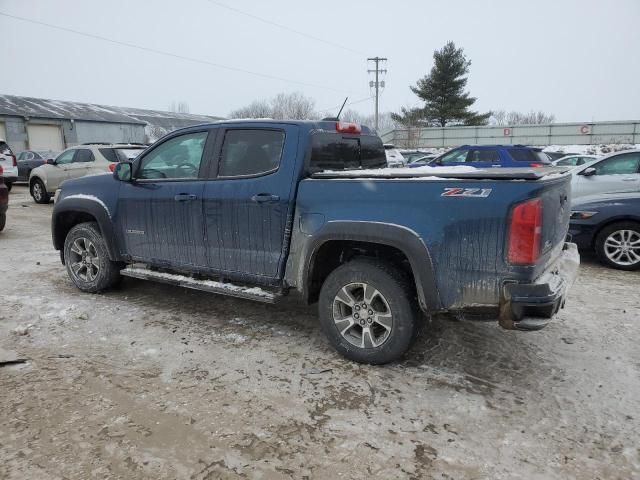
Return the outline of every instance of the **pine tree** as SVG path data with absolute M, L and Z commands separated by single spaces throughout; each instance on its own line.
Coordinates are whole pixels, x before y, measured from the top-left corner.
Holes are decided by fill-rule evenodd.
M 440 50 L 434 51 L 434 65 L 429 74 L 417 81 L 416 86 L 409 87 L 426 104 L 422 110 L 422 117 L 430 124 L 435 124 L 443 127 L 450 123 L 468 125 L 483 125 L 488 123 L 491 112 L 482 114 L 468 109 L 475 103 L 476 98 L 470 97 L 468 92 L 464 92 L 467 82 L 467 76 L 471 62 L 465 56 L 462 48 L 457 49 L 453 42 L 449 42 Z

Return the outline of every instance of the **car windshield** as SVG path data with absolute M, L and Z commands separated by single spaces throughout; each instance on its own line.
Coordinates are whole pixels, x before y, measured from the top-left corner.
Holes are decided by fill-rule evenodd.
M 47 151 L 34 151 L 33 153 L 43 159 L 52 159 L 56 158 L 59 154 L 61 152 Z

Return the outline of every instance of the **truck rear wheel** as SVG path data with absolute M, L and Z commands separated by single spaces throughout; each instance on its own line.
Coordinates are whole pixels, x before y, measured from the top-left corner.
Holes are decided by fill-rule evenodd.
M 65 239 L 64 250 L 65 263 L 69 277 L 80 290 L 93 293 L 99 292 L 117 284 L 121 278 L 120 273 L 121 265 L 117 262 L 110 261 L 108 256 L 107 247 L 96 222 L 87 222 L 76 225 L 70 230 Z
M 339 353 L 356 362 L 372 364 L 385 364 L 399 359 L 410 347 L 416 331 L 416 318 L 411 283 L 404 273 L 385 262 L 363 258 L 354 260 L 340 266 L 329 275 L 322 287 L 319 300 L 319 316 L 322 329 L 332 345 Z

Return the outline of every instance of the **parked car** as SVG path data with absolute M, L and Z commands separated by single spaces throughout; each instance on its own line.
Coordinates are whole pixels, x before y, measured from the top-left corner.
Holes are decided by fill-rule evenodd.
M 36 203 L 44 204 L 49 203 L 52 196 L 63 181 L 88 175 L 113 172 L 116 162 L 133 159 L 144 150 L 144 146 L 128 144 L 101 144 L 87 144 L 71 147 L 62 152 L 53 160 L 47 160 L 47 163 L 33 169 L 29 177 L 29 186 L 31 195 Z
M 573 175 L 572 182 L 572 198 L 576 198 L 594 194 L 620 192 L 640 192 L 640 150 L 629 150 L 613 153 L 585 164 L 572 170 Z
M 28 182 L 31 170 L 39 166 L 46 164 L 49 159 L 53 160 L 58 156 L 60 152 L 48 151 L 37 151 L 29 150 L 20 152 L 17 155 L 18 177 L 17 181 L 22 182 Z
M 436 155 L 432 154 L 427 154 L 429 155 L 424 155 L 421 157 L 415 158 L 408 163 L 407 167 L 411 168 L 415 168 L 424 166 L 428 166 L 436 157 Z
M 568 155 L 552 161 L 552 165 L 557 166 L 579 166 L 593 161 L 600 157 L 593 155 Z
M 2 139 L 0 139 L 0 165 L 3 169 L 4 182 L 8 191 L 10 191 L 14 182 L 18 179 L 18 172 L 16 157 L 7 143 Z
M 387 166 L 392 168 L 396 168 L 405 167 L 407 163 L 406 160 L 400 152 L 394 145 L 390 144 L 384 144 L 384 148 L 387 161 Z
M 0 231 L 2 231 L 6 224 L 6 215 L 8 208 L 8 204 L 9 200 L 8 195 L 9 190 L 4 181 L 4 170 L 2 165 L 0 165 Z
M 610 267 L 623 270 L 635 270 L 640 269 L 640 192 L 604 194 L 583 197 L 573 203 L 569 232 L 573 241 L 582 249 L 589 250 L 595 250 L 601 262 Z
M 497 169 L 433 168 L 431 172 L 384 169 L 386 158 L 382 142 L 369 128 L 341 122 L 255 120 L 206 124 L 179 130 L 163 137 L 132 162 L 118 162 L 113 175 L 99 175 L 67 181 L 61 187 L 52 214 L 52 239 L 71 280 L 81 291 L 98 292 L 115 285 L 122 275 L 266 302 L 275 302 L 284 294 L 296 292 L 308 303 L 318 302 L 320 325 L 334 348 L 353 361 L 379 364 L 396 360 L 408 349 L 422 319 L 416 312 L 470 311 L 493 315 L 505 329 L 541 329 L 560 309 L 577 272 L 579 259 L 575 245 L 565 242 L 569 221 L 570 174 L 553 169 Z
M 581 154 L 575 153 L 555 152 L 545 151 L 544 153 L 549 157 L 551 161 L 555 161 L 567 156 L 576 156 Z
M 538 167 L 549 166 L 551 163 L 548 157 L 538 148 L 530 147 L 523 145 L 464 145 L 453 149 L 435 158 L 430 165 L 447 166 L 472 166 L 477 168 L 500 167 Z

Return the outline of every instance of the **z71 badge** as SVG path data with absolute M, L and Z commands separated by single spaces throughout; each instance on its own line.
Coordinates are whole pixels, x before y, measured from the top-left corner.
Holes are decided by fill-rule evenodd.
M 489 196 L 492 190 L 492 189 L 466 188 L 446 187 L 441 195 L 441 196 L 446 197 L 454 196 L 459 197 L 474 197 L 485 198 Z

